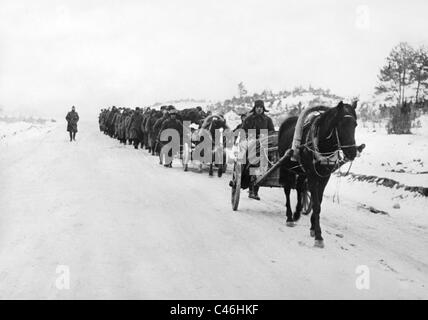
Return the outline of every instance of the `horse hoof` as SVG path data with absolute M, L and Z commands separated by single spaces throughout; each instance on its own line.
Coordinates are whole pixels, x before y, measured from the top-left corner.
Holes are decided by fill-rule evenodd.
M 314 230 L 310 230 L 310 235 L 311 237 L 315 237 L 315 231 Z
M 286 221 L 286 226 L 289 227 L 294 227 L 295 225 L 294 221 Z
M 320 248 L 324 248 L 324 244 L 323 240 L 315 240 L 314 245 L 314 247 Z

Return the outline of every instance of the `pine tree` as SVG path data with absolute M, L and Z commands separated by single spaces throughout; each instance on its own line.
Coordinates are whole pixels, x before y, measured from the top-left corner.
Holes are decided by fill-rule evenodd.
M 412 72 L 415 55 L 415 50 L 408 44 L 403 42 L 393 48 L 387 59 L 387 64 L 381 68 L 379 76 L 378 76 L 380 83 L 376 88 L 376 94 L 387 93 L 391 99 L 392 95 L 396 97 L 398 104 L 402 105 L 405 99 L 406 88 L 414 82 L 414 76 Z
M 412 77 L 416 82 L 416 103 L 419 102 L 421 85 L 424 89 L 428 89 L 428 52 L 427 48 L 422 46 L 415 53 L 415 57 L 413 62 L 411 71 Z

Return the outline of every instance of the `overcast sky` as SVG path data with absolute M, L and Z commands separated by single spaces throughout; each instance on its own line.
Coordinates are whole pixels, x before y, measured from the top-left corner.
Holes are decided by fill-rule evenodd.
M 298 85 L 321 86 L 346 97 L 371 94 L 378 71 L 392 47 L 404 40 L 414 45 L 428 44 L 428 0 L 374 1 L 350 1 L 220 0 L 207 1 L 199 0 L 162 1 L 156 0 L 127 1 L 53 0 L 38 1 L 0 0 L 0 105 L 10 111 L 24 111 L 46 116 L 62 116 L 74 104 L 81 115 L 94 116 L 103 106 L 142 106 L 171 99 L 196 98 L 223 100 L 238 94 L 237 85 L 242 80 L 250 93 L 270 90 L 290 89 Z

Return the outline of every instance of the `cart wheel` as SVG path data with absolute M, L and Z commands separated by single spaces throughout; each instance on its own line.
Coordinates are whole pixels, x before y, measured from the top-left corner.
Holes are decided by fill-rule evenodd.
M 241 174 L 242 166 L 240 162 L 238 161 L 239 162 L 235 162 L 234 167 L 231 184 L 232 184 L 231 193 L 231 198 L 232 208 L 234 212 L 238 209 L 240 196 L 241 184 Z
M 184 170 L 184 171 L 188 171 L 188 166 L 190 155 L 190 151 L 188 143 L 184 143 L 183 148 L 182 163 Z
M 309 215 L 312 210 L 312 205 L 311 194 L 309 190 L 305 191 L 303 195 L 302 212 L 305 215 Z

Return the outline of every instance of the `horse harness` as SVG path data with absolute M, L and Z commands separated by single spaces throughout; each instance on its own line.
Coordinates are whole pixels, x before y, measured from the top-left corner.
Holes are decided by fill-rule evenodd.
M 335 134 L 337 148 L 335 151 L 323 153 L 319 151 L 319 128 L 320 130 L 319 122 L 321 117 L 321 113 L 308 120 L 310 121 L 304 126 L 310 128 L 306 135 L 305 142 L 301 147 L 312 153 L 312 165 L 315 173 L 320 177 L 327 177 L 336 170 L 343 164 L 347 162 L 342 149 L 355 146 L 356 145 L 341 145 L 336 124 L 325 140 L 331 139 Z M 327 167 L 329 172 L 328 174 L 324 176 L 320 174 L 316 168 L 316 165 Z M 298 168 L 306 172 L 299 158 L 299 165 L 289 169 Z M 354 118 L 350 115 L 345 115 L 344 118 L 349 117 Z M 348 173 L 352 165 L 352 161 L 348 171 Z

